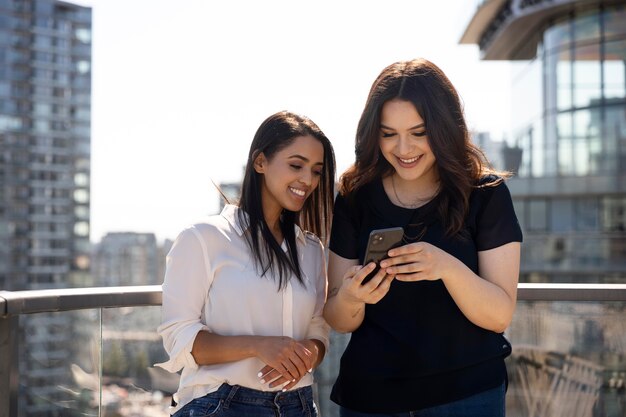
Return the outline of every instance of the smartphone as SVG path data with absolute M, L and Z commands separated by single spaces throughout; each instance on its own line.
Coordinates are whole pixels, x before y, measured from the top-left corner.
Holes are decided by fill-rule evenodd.
M 387 252 L 391 249 L 402 245 L 404 231 L 402 227 L 391 227 L 393 228 L 377 229 L 372 231 L 369 236 L 363 265 L 366 265 L 371 262 L 375 262 L 377 265 L 374 271 L 367 275 L 362 282 L 363 285 L 370 280 L 380 269 L 379 264 L 380 261 L 388 257 Z

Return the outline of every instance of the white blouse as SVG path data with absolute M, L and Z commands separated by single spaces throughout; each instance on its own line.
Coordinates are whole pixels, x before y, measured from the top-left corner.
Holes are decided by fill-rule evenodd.
M 227 204 L 222 212 L 184 230 L 177 238 L 167 257 L 165 278 L 163 285 L 162 322 L 157 331 L 162 336 L 165 349 L 170 357 L 169 361 L 157 365 L 171 372 L 182 371 L 178 392 L 173 396 L 178 405 L 170 411 L 175 412 L 189 402 L 216 390 L 223 383 L 267 391 L 269 385 L 260 383 L 257 373 L 266 365 L 256 357 L 227 363 L 199 366 L 190 353 L 198 331 L 205 330 L 221 335 L 244 335 L 287 336 L 297 340 L 318 339 L 328 348 L 329 327 L 321 315 L 326 298 L 327 282 L 324 247 L 317 237 L 296 227 L 296 242 L 304 283 L 300 284 L 293 275 L 285 288 L 278 291 L 278 281 L 269 273 L 260 278 L 251 252 L 245 241 L 244 231 L 238 217 L 239 207 Z M 313 384 L 313 376 L 307 373 L 293 389 Z

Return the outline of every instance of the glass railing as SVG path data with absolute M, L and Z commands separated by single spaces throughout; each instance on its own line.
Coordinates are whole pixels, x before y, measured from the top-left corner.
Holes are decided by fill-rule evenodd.
M 0 290 L 0 417 L 31 416 L 167 416 L 171 393 L 177 389 L 178 377 L 152 365 L 165 360 L 166 356 L 155 330 L 160 320 L 161 286 L 142 286 L 9 292 Z M 626 369 L 626 284 L 519 284 L 518 307 L 512 324 L 506 333 L 514 346 L 513 354 L 507 359 L 510 383 L 507 398 L 507 416 L 626 416 L 625 388 Z M 347 340 L 346 335 L 335 335 L 334 346 L 317 373 L 317 399 L 322 417 L 338 416 L 336 406 L 328 400 L 328 391 L 335 378 L 341 348 Z

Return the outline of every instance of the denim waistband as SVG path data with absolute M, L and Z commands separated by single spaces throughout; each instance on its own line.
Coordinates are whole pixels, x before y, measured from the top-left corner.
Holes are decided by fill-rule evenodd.
M 231 401 L 243 403 L 253 404 L 261 406 L 285 406 L 291 404 L 298 404 L 305 408 L 313 401 L 313 395 L 311 386 L 308 386 L 292 390 L 284 391 L 262 391 L 244 387 L 237 385 L 230 385 L 225 383 L 220 386 L 216 392 L 220 397 L 224 399 L 224 404 L 227 408 Z

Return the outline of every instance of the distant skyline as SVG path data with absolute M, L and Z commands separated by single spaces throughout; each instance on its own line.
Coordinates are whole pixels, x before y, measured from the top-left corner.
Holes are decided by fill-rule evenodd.
M 353 162 L 354 131 L 372 81 L 385 66 L 397 61 L 423 56 L 440 66 L 456 86 L 464 102 L 468 124 L 472 130 L 490 132 L 496 140 L 508 134 L 510 123 L 510 64 L 506 62 L 480 62 L 477 46 L 462 46 L 457 43 L 476 3 L 457 0 L 364 2 L 240 1 L 235 2 L 143 0 L 82 0 L 73 2 L 93 7 L 91 241 L 98 242 L 106 233 L 121 231 L 154 232 L 159 240 L 175 238 L 181 229 L 201 217 L 218 211 L 218 195 L 211 182 L 240 181 L 250 142 L 258 125 L 269 115 L 284 108 L 311 117 L 333 141 L 339 174 Z

